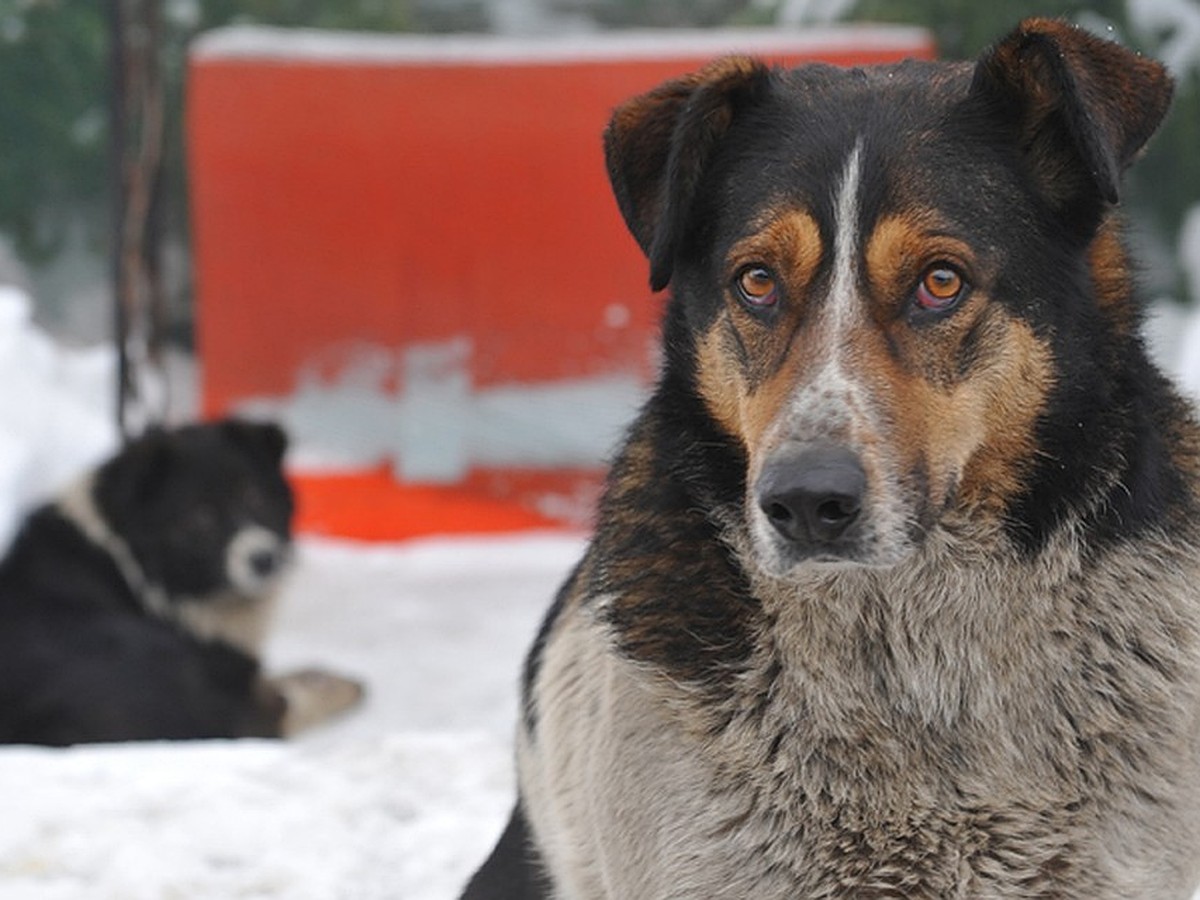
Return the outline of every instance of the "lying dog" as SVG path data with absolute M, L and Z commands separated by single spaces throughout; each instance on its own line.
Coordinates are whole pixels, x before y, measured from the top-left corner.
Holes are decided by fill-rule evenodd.
M 624 218 L 649 259 L 653 288 L 673 287 L 664 325 L 664 372 L 613 466 L 590 548 L 559 594 L 528 657 L 518 749 L 519 801 L 501 842 L 467 889 L 465 897 L 648 900 L 665 898 L 970 897 L 1188 898 L 1200 871 L 1200 560 L 1196 484 L 1200 437 L 1189 409 L 1149 360 L 1139 334 L 1140 309 L 1115 212 L 1120 177 L 1164 117 L 1173 87 L 1162 66 L 1058 21 L 1028 20 L 973 64 L 909 62 L 881 68 L 770 70 L 750 59 L 728 58 L 622 105 L 605 133 L 609 173 Z
M 81 742 L 287 735 L 356 704 L 363 691 L 356 682 L 318 671 L 305 671 L 270 680 L 262 675 L 257 658 L 273 602 L 291 557 L 292 496 L 281 466 L 287 438 L 277 426 L 228 421 L 148 433 L 26 520 L 0 567 L 0 743 L 72 744 Z

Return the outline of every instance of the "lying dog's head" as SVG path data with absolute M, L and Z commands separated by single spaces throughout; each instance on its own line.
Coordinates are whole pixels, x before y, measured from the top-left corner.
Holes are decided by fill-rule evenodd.
M 1059 438 L 1089 442 L 1103 425 L 1107 339 L 1137 331 L 1123 254 L 1109 217 L 1122 173 L 1154 131 L 1168 106 L 1172 84 L 1161 66 L 1059 21 L 1030 20 L 975 63 L 910 63 L 851 71 L 816 65 L 778 72 L 746 58 L 727 58 L 618 107 L 605 136 L 609 172 L 622 214 L 650 261 L 653 288 L 674 288 L 667 343 L 668 365 L 685 370 L 712 419 L 744 452 L 745 513 L 756 552 L 768 569 L 780 572 L 807 560 L 889 565 L 902 559 L 948 514 L 1011 519 L 1022 502 L 1040 506 L 1018 516 L 1029 531 L 1050 526 L 1056 496 L 1085 490 L 1054 456 Z
M 108 552 L 148 611 L 179 622 L 202 636 L 219 638 L 253 651 L 261 637 L 267 611 L 263 602 L 272 598 L 291 558 L 292 495 L 282 467 L 287 437 L 277 425 L 228 420 L 167 430 L 154 429 L 131 443 L 61 498 L 57 507 Z

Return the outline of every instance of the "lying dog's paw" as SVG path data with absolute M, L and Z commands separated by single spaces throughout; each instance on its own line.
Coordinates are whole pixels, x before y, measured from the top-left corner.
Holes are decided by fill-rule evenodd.
M 289 737 L 347 711 L 358 705 L 365 695 L 365 687 L 360 681 L 318 669 L 305 669 L 272 678 L 270 684 L 284 700 L 285 708 L 281 726 L 282 736 Z

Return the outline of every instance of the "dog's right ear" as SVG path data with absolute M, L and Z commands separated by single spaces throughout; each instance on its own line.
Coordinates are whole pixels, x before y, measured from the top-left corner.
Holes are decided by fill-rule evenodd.
M 1097 202 L 1117 203 L 1121 175 L 1141 151 L 1166 114 L 1174 85 L 1164 66 L 1061 20 L 1029 19 L 982 56 L 975 69 L 970 96 L 1016 145 L 1037 188 L 1055 211 L 1092 229 L 1099 219 Z
M 616 109 L 604 134 L 607 168 L 620 211 L 650 263 L 652 290 L 662 290 L 670 281 L 675 257 L 689 219 L 694 193 L 713 150 L 732 122 L 737 107 L 753 97 L 766 83 L 770 71 L 760 62 L 746 57 L 731 56 L 717 60 L 700 71 L 667 82 L 645 94 L 627 101 Z
M 231 418 L 221 422 L 220 426 L 225 436 L 238 445 L 273 467 L 277 467 L 282 464 L 288 445 L 288 434 L 275 422 L 257 422 Z
M 130 442 L 116 455 L 103 464 L 95 481 L 96 500 L 107 515 L 113 510 L 136 511 L 154 500 L 170 477 L 176 457 L 173 438 L 170 432 L 158 426 L 153 426 L 140 436 Z

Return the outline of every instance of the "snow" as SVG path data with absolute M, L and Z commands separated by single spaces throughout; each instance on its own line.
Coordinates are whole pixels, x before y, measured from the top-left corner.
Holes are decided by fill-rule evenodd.
M 1155 57 L 1163 61 L 1177 78 L 1183 78 L 1192 69 L 1200 70 L 1200 6 L 1193 0 L 1128 0 L 1128 12 L 1130 20 L 1141 33 L 1149 35 L 1166 35 L 1155 51 Z
M 928 30 L 909 26 L 831 26 L 792 31 L 764 28 L 684 30 L 634 30 L 597 34 L 574 34 L 540 37 L 509 37 L 458 34 L 433 36 L 344 32 L 249 25 L 237 25 L 205 32 L 195 41 L 189 53 L 196 59 L 261 59 L 323 65 L 430 64 L 491 65 L 498 63 L 543 64 L 574 64 L 637 59 L 661 59 L 664 54 L 702 59 L 737 52 L 766 55 L 837 49 L 867 50 L 927 47 Z
M 117 437 L 112 412 L 115 396 L 115 361 L 106 348 L 76 349 L 58 347 L 33 324 L 31 299 L 19 289 L 0 285 L 0 381 L 5 387 L 0 393 L 0 546 L 6 546 L 21 510 L 63 485 L 76 472 L 104 458 L 117 446 Z
M 644 385 L 635 376 L 616 374 L 538 384 L 504 384 L 475 390 L 471 383 L 470 362 L 474 349 L 469 337 L 461 336 L 443 341 L 413 344 L 398 350 L 362 342 L 337 354 L 322 352 L 317 359 L 300 366 L 290 395 L 252 398 L 239 402 L 237 412 L 255 418 L 271 418 L 284 424 L 297 447 L 291 462 L 306 471 L 370 468 L 384 462 L 407 481 L 456 483 L 475 466 L 589 467 L 602 464 L 645 394 Z M 585 420 L 576 414 L 579 409 L 590 410 Z
M 166 897 L 220 900 L 240 897 L 327 900 L 331 898 L 452 898 L 498 834 L 511 788 L 504 744 L 486 733 L 393 735 L 319 750 L 267 742 L 113 746 L 51 753 L 21 748 L 4 750 L 0 773 L 8 811 L 0 824 L 0 895 L 17 900 L 155 900 Z

